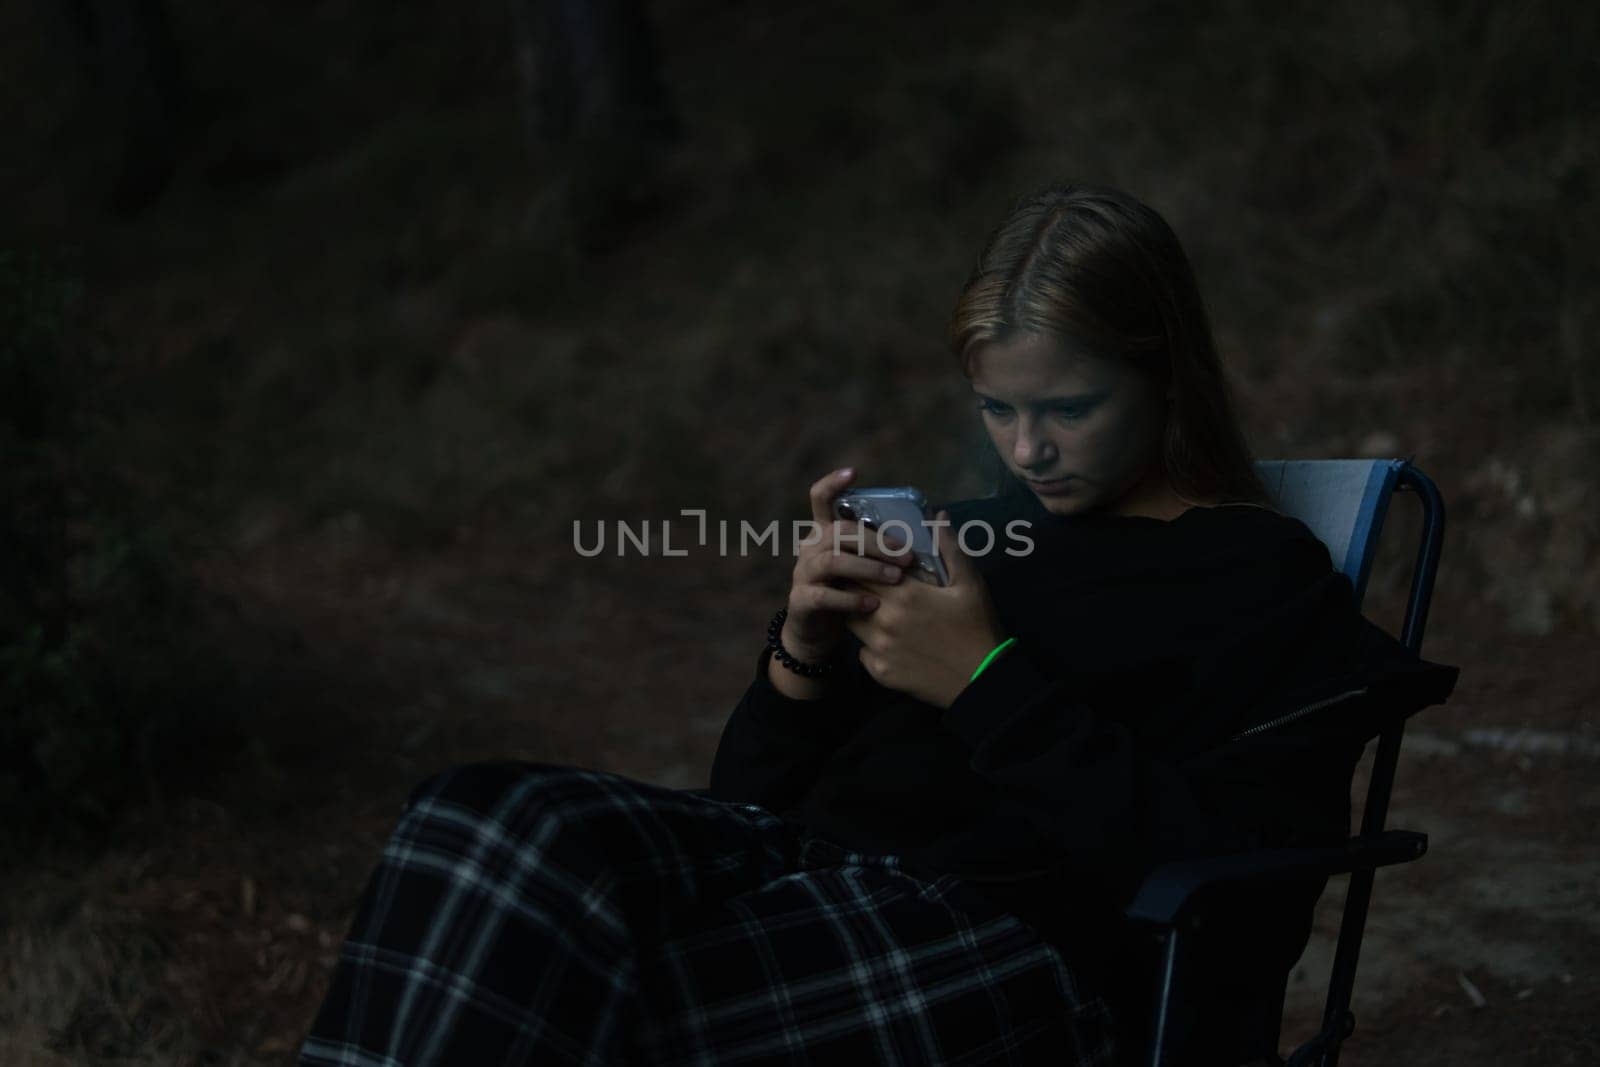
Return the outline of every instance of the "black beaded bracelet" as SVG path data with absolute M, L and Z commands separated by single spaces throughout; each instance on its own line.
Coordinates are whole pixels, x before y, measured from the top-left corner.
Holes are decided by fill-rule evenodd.
M 805 677 L 815 678 L 827 674 L 831 668 L 831 664 L 827 662 L 817 663 L 807 663 L 799 660 L 786 650 L 781 643 L 781 631 L 787 616 L 787 608 L 780 608 L 769 624 L 767 635 L 767 645 L 772 651 L 773 657 L 786 668 Z

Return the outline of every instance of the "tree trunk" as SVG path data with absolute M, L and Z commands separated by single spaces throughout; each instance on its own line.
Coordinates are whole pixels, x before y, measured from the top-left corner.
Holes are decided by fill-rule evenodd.
M 639 0 L 509 0 L 518 74 L 520 105 L 529 152 L 537 167 L 566 172 L 572 204 L 585 226 L 614 222 L 650 199 L 660 158 L 683 136 L 683 127 L 662 76 L 655 31 Z
M 155 200 L 169 181 L 181 151 L 182 113 L 187 96 L 178 52 L 162 0 L 70 0 L 65 9 L 80 43 L 101 120 L 107 129 L 115 162 L 109 197 L 112 208 L 122 214 L 133 214 Z

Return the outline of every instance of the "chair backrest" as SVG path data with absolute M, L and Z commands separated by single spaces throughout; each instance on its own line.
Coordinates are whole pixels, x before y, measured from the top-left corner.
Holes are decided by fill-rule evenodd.
M 1389 502 L 1406 462 L 1396 459 L 1264 461 L 1256 465 L 1260 477 L 1282 511 L 1301 520 L 1328 546 L 1334 567 L 1346 575 L 1354 586 L 1357 605 L 1361 603 Z
M 1328 459 L 1324 460 L 1269 460 L 1256 463 L 1257 472 L 1282 511 L 1299 519 L 1328 546 L 1334 567 L 1350 578 L 1358 607 L 1362 602 L 1390 500 L 1396 491 L 1411 490 L 1421 499 L 1424 525 L 1413 574 L 1408 606 L 1400 640 L 1413 651 L 1419 651 L 1442 545 L 1444 514 L 1442 499 L 1430 478 L 1402 459 Z

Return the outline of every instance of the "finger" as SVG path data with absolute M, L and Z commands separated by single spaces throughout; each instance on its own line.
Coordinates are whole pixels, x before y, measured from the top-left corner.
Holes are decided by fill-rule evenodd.
M 961 550 L 957 533 L 950 523 L 950 516 L 947 510 L 941 508 L 935 517 L 940 523 L 934 526 L 934 541 L 938 556 L 943 560 L 952 585 L 957 585 L 974 573 L 975 568 L 970 558 Z
M 831 557 L 869 558 L 902 567 L 911 559 L 909 553 L 894 554 L 886 550 L 891 537 L 884 537 L 885 544 L 878 544 L 878 531 L 849 518 L 838 518 L 823 530 L 821 539 L 805 546 L 819 561 Z
M 834 528 L 826 532 L 833 539 L 827 542 L 829 549 L 838 555 L 864 556 L 902 567 L 911 561 L 909 547 L 899 538 L 894 530 L 885 532 L 873 527 L 865 527 L 858 521 L 841 519 L 834 522 Z
M 836 555 L 830 554 L 819 558 L 815 572 L 816 579 L 831 582 L 842 580 L 883 584 L 894 584 L 902 579 L 904 572 L 901 566 L 870 557 L 840 554 Z
M 847 614 L 870 612 L 878 606 L 879 598 L 864 588 L 840 589 L 820 584 L 808 584 L 796 588 L 791 594 L 791 610 L 829 611 Z
M 824 527 L 833 520 L 832 507 L 833 499 L 854 480 L 855 472 L 852 467 L 845 467 L 831 472 L 814 482 L 810 488 L 809 495 L 813 521 Z
M 874 528 L 868 531 L 868 544 L 879 550 L 881 557 L 903 564 L 911 562 L 913 558 L 911 543 L 907 534 L 902 532 L 899 527 L 887 529 Z
M 862 646 L 858 653 L 858 660 L 871 678 L 879 684 L 888 687 L 888 681 L 886 671 L 887 663 L 863 642 Z
M 857 552 L 857 533 L 842 529 L 838 530 L 838 544 L 833 541 L 834 531 L 828 528 L 820 539 L 802 547 L 794 571 L 796 582 L 836 582 L 842 579 L 866 579 L 886 580 L 878 568 L 885 566 L 899 566 L 896 560 L 872 554 L 870 533 L 863 552 Z M 833 525 L 840 527 L 851 526 L 855 524 L 841 521 Z

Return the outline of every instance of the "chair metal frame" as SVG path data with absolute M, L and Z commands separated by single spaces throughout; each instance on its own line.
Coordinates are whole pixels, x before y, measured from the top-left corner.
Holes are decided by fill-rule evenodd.
M 1426 833 L 1384 829 L 1405 722 L 1398 721 L 1379 736 L 1359 834 L 1339 846 L 1263 850 L 1160 865 L 1149 874 L 1126 912 L 1129 917 L 1159 928 L 1162 946 L 1159 978 L 1146 1063 L 1165 1067 L 1176 1037 L 1172 1005 L 1181 994 L 1180 967 L 1187 936 L 1198 925 L 1197 894 L 1213 887 L 1266 883 L 1296 876 L 1350 874 L 1321 1029 L 1283 1061 L 1273 1050 L 1268 1061 L 1287 1067 L 1337 1067 L 1342 1042 L 1354 1031 L 1355 1020 L 1349 1005 L 1377 868 L 1416 860 L 1427 851 Z M 1404 460 L 1376 462 L 1373 474 L 1389 483 L 1387 491 L 1367 495 L 1342 569 L 1350 575 L 1360 604 L 1391 495 L 1403 491 L 1415 493 L 1421 504 L 1423 521 L 1400 642 L 1419 653 L 1443 543 L 1446 510 L 1434 481 Z M 1262 463 L 1261 468 L 1280 468 L 1286 464 Z M 1269 1040 L 1276 1046 L 1278 1034 L 1274 1028 Z M 1306 464 L 1343 461 L 1301 461 Z

